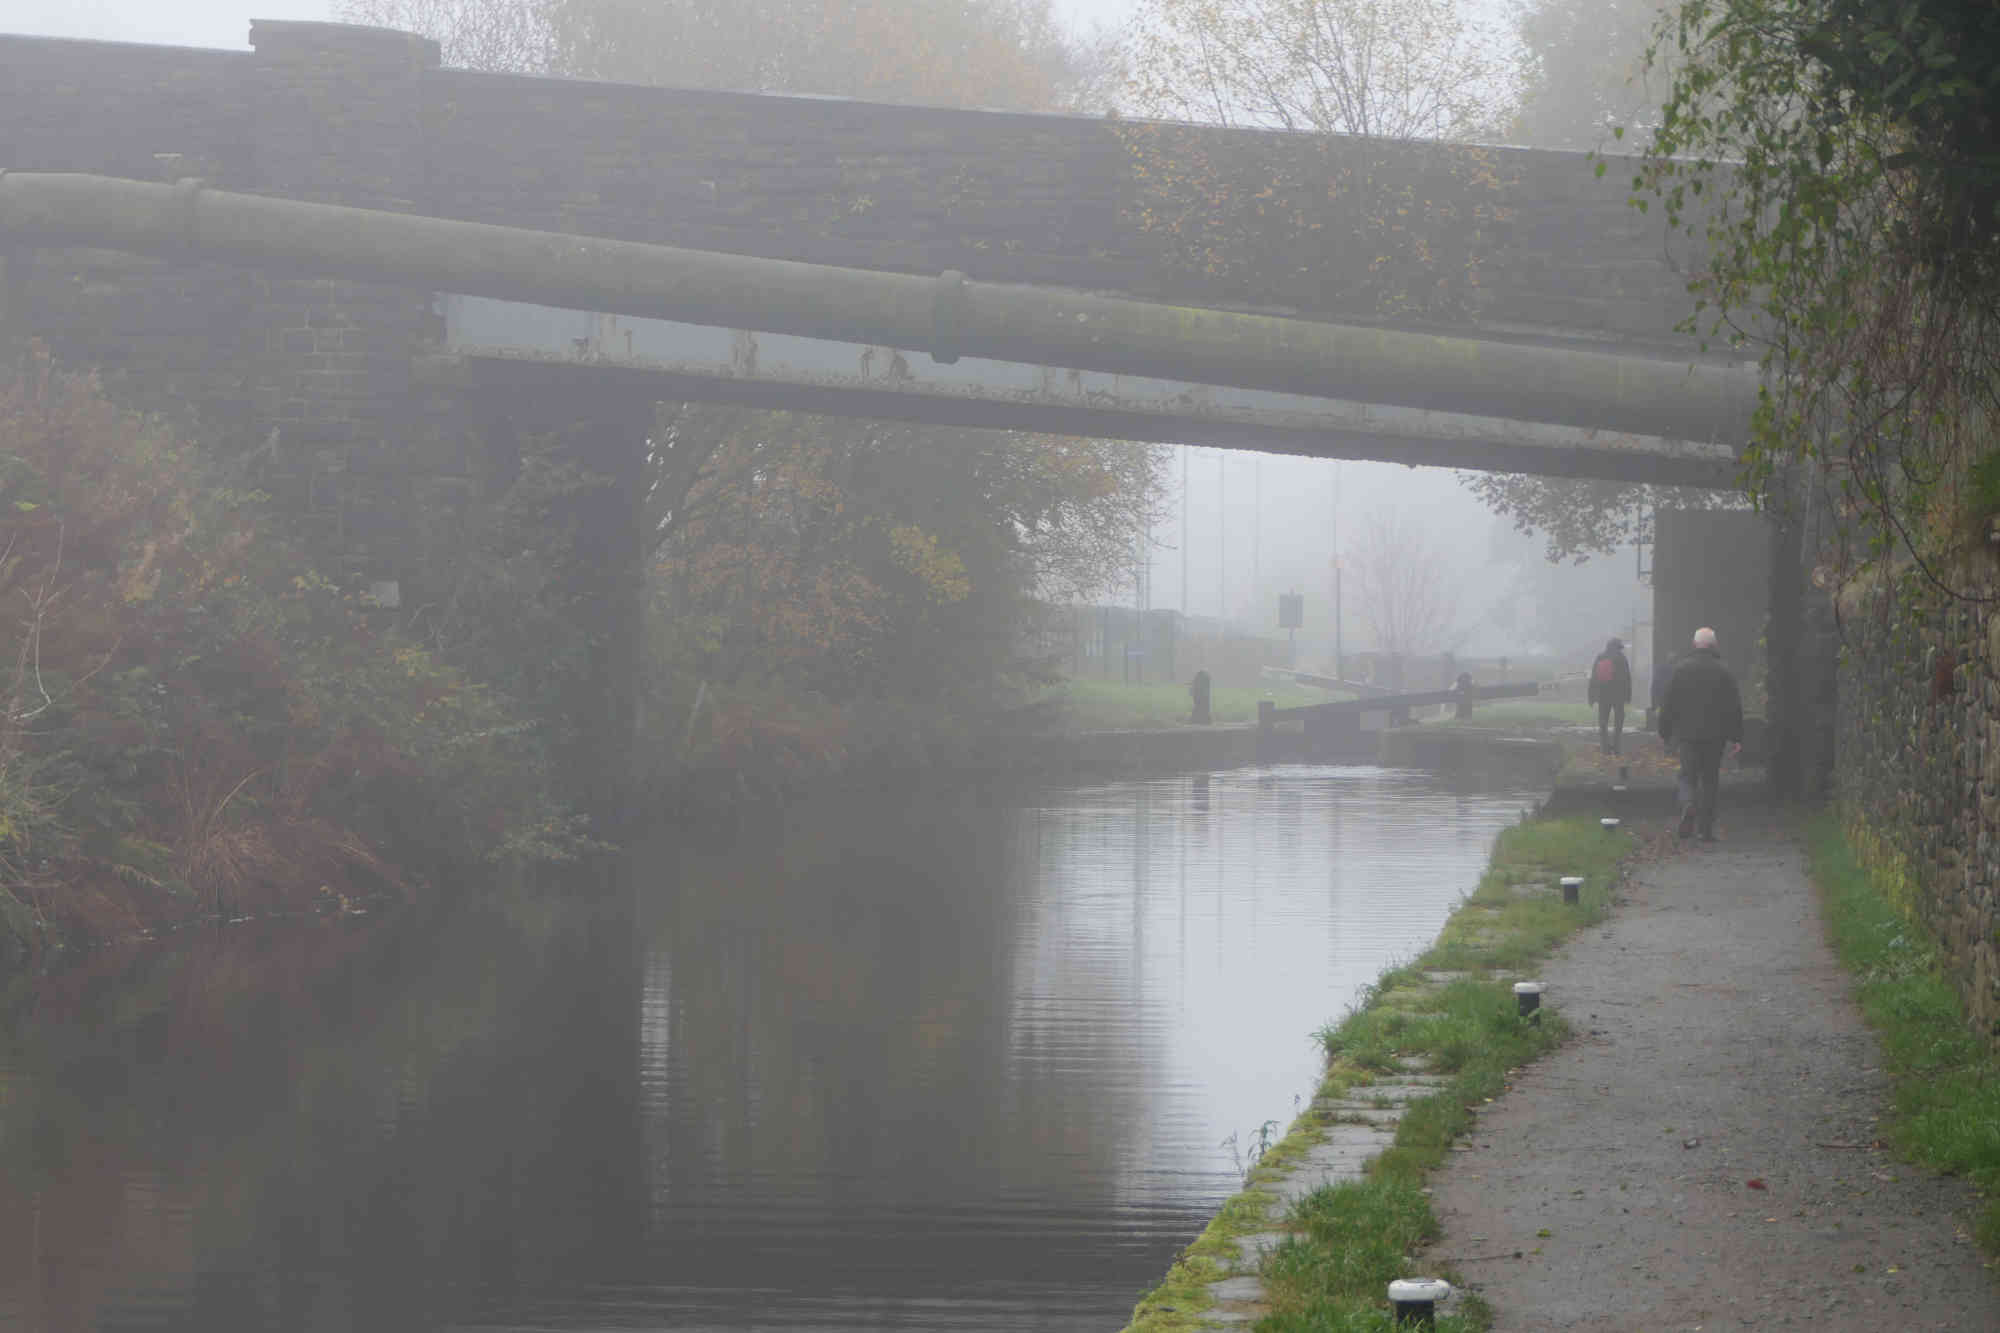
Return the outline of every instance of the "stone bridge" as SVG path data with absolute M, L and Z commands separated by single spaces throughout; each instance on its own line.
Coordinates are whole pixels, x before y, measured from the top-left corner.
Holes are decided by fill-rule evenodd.
M 1627 206 L 1630 171 L 1618 164 L 1601 179 L 1581 154 L 1274 134 L 1081 116 L 1012 114 L 602 84 L 440 69 L 436 44 L 409 34 L 334 24 L 253 21 L 249 53 L 0 36 L 0 169 L 162 180 L 199 177 L 217 190 L 926 277 L 958 270 L 976 279 L 1604 357 L 1680 369 L 1709 360 L 1675 329 L 1691 301 L 1663 225 Z M 336 528 L 357 572 L 420 593 L 439 514 L 471 502 L 507 472 L 521 432 L 562 429 L 593 468 L 636 485 L 653 401 L 701 395 L 872 414 L 937 412 L 812 384 L 810 371 L 748 385 L 740 359 L 705 368 L 616 357 L 593 325 L 582 356 L 561 331 L 494 347 L 548 311 L 468 307 L 426 288 L 217 261 L 0 239 L 0 336 L 37 336 L 68 364 L 97 367 L 124 401 L 181 415 L 226 447 L 267 447 L 301 521 Z M 1498 432 L 1534 407 L 1410 424 L 1373 412 L 1284 423 L 1193 414 L 1126 402 L 1111 414 L 959 416 L 964 420 L 1450 465 L 1720 483 L 1730 441 L 1639 438 L 1571 426 L 1510 449 Z M 599 524 L 606 571 L 636 568 L 637 516 L 628 509 Z M 606 595 L 623 604 L 629 580 L 608 575 Z M 1699 466 L 1660 471 L 1661 456 Z

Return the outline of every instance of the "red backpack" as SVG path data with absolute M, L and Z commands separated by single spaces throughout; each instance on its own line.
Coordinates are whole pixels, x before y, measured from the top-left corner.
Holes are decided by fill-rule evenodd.
M 1594 678 L 1597 682 L 1607 684 L 1613 682 L 1616 676 L 1616 666 L 1612 658 L 1605 656 L 1599 658 L 1594 669 Z

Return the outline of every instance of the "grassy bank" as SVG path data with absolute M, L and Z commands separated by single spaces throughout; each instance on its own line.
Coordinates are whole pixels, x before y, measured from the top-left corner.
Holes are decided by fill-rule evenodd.
M 1044 697 L 1057 708 L 1064 728 L 1071 730 L 1116 730 L 1166 728 L 1190 725 L 1191 697 L 1186 683 L 1134 684 L 1106 681 L 1068 680 Z M 1280 709 L 1325 703 L 1345 696 L 1283 682 L 1273 682 L 1263 687 L 1216 687 L 1211 694 L 1212 722 L 1219 724 L 1255 722 L 1259 699 L 1270 698 Z
M 1596 706 L 1581 702 L 1538 697 L 1475 702 L 1472 719 L 1463 725 L 1494 727 L 1517 727 L 1529 730 L 1543 730 L 1564 726 L 1597 726 Z M 1638 709 L 1636 719 L 1633 710 L 1628 708 L 1626 719 L 1628 732 L 1636 729 L 1636 722 L 1643 721 L 1643 709 Z M 1454 715 L 1424 720 L 1447 724 L 1458 722 Z
M 1271 1311 L 1256 1327 L 1274 1332 L 1389 1329 L 1386 1283 L 1411 1273 L 1404 1258 L 1439 1232 L 1422 1181 L 1474 1119 L 1472 1108 L 1502 1091 L 1510 1071 L 1560 1042 L 1567 1031 L 1558 1015 L 1532 1026 L 1517 1017 L 1510 982 L 1573 931 L 1604 916 L 1630 839 L 1580 818 L 1528 822 L 1503 832 L 1477 889 L 1455 912 L 1430 951 L 1383 974 L 1351 1014 L 1317 1034 L 1329 1060 L 1313 1108 L 1293 1122 L 1284 1138 L 1262 1153 L 1237 1194 L 1135 1310 L 1131 1329 L 1141 1333 L 1201 1327 L 1210 1284 L 1225 1275 L 1242 1237 L 1278 1229 L 1290 1237 L 1267 1256 L 1259 1270 Z M 1435 1094 L 1410 1106 L 1398 1124 L 1394 1144 L 1370 1163 L 1361 1179 L 1319 1189 L 1282 1214 L 1269 1184 L 1325 1136 L 1340 1115 L 1318 1104 L 1345 1098 L 1367 1098 L 1367 1085 L 1417 1069 L 1447 1078 Z M 1487 1312 L 1477 1300 L 1465 1300 L 1439 1328 L 1486 1328 Z M 1585 876 L 1578 905 L 1562 904 L 1556 880 L 1563 874 Z
M 1877 1030 L 1894 1083 L 1893 1114 L 1886 1131 L 1893 1148 L 1907 1160 L 1939 1172 L 1965 1176 L 1986 1198 L 1975 1232 L 1987 1253 L 2000 1253 L 2000 1058 L 1970 1030 L 1960 996 L 1939 970 L 1935 949 L 1922 929 L 1903 916 L 1865 868 L 1835 816 L 1820 815 L 1807 826 L 1811 873 L 1822 894 L 1830 935 L 1843 962 L 1858 975 L 1858 999 L 1867 1020 Z

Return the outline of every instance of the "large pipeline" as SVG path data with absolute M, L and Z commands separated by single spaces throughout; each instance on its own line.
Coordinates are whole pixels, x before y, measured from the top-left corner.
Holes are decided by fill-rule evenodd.
M 753 257 L 218 191 L 191 180 L 169 185 L 82 174 L 0 171 L 0 239 L 16 243 L 95 246 L 158 255 L 197 257 L 552 305 L 925 351 L 945 361 L 964 355 L 1571 425 L 1741 447 L 1758 389 L 1752 370 L 1209 310 L 1041 288 L 974 282 L 955 272 L 932 278 Z

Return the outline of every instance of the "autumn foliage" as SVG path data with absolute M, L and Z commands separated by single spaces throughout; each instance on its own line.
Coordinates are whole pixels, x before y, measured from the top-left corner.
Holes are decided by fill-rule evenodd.
M 1101 588 L 1124 575 L 1160 499 L 1157 449 L 1141 444 L 741 411 L 709 416 L 703 429 L 718 441 L 670 519 L 654 565 L 655 659 L 674 720 L 684 718 L 702 681 L 714 708 L 693 736 L 700 760 L 732 769 L 769 769 L 781 775 L 829 771 L 895 740 L 885 732 L 922 727 L 918 715 L 976 725 L 1032 667 L 1020 649 L 1021 630 L 1040 600 Z M 689 758 L 668 735 L 668 766 Z
M 261 496 L 162 424 L 112 406 L 89 377 L 62 373 L 40 354 L 0 389 L 0 699 L 0 917 L 19 938 L 128 933 L 211 915 L 319 910 L 410 886 L 391 864 L 420 865 L 426 852 L 471 853 L 516 846 L 562 815 L 544 811 L 533 734 L 498 698 L 375 621 L 357 591 L 326 578 L 270 530 Z

